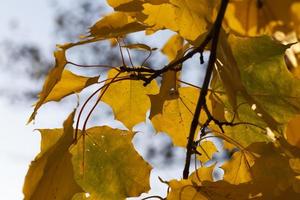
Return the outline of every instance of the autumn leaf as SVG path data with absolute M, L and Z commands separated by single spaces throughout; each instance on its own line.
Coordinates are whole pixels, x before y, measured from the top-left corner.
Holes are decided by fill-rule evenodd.
M 246 38 L 231 37 L 229 41 L 233 50 L 233 53 L 239 67 L 242 81 L 247 90 L 248 94 L 253 97 L 254 101 L 258 103 L 257 107 L 261 106 L 263 110 L 267 113 L 278 123 L 287 123 L 291 117 L 300 112 L 300 103 L 299 99 L 300 95 L 300 81 L 293 76 L 288 70 L 284 61 L 284 52 L 290 46 L 286 46 L 274 41 L 270 37 L 262 37 L 250 39 Z M 284 110 L 284 115 L 281 111 Z M 275 77 L 281 77 L 279 79 Z
M 93 77 L 89 77 L 79 76 L 74 74 L 70 71 L 69 70 L 65 70 L 62 72 L 62 76 L 60 80 L 54 87 L 45 100 L 44 103 L 51 101 L 58 101 L 67 96 L 71 94 L 73 94 L 79 92 L 85 88 L 93 84 L 97 83 L 99 76 Z
M 42 133 L 41 151 L 31 164 L 26 176 L 23 191 L 26 200 L 33 199 L 39 200 L 41 197 L 46 200 L 61 199 L 71 199 L 74 194 L 82 191 L 81 187 L 74 181 L 73 167 L 71 161 L 71 155 L 68 150 L 73 141 L 73 129 L 72 127 L 75 110 L 64 123 L 64 129 L 44 129 L 38 130 Z
M 285 133 L 286 138 L 289 143 L 296 146 L 300 148 L 300 136 L 299 131 L 300 117 L 298 114 L 297 116 L 293 118 L 288 122 Z
M 300 111 L 299 96 L 300 98 L 300 81 L 292 75 L 286 67 L 284 60 L 284 52 L 289 46 L 282 45 L 274 41 L 266 36 L 254 38 L 240 38 L 232 35 L 229 40 L 233 55 L 234 60 L 239 71 L 242 87 L 239 87 L 239 91 L 236 95 L 235 100 L 239 106 L 235 109 L 226 103 L 227 100 L 222 93 L 217 94 L 218 98 L 222 99 L 227 108 L 227 120 L 235 119 L 234 123 L 239 123 L 239 125 L 227 127 L 226 133 L 230 135 L 239 142 L 247 146 L 256 140 L 259 141 L 269 140 L 267 136 L 267 127 L 275 131 L 274 134 L 283 134 L 282 127 L 294 116 Z M 220 91 L 220 86 L 213 89 Z M 229 65 L 225 62 L 225 66 Z M 275 77 L 281 77 L 280 79 Z
M 178 181 L 174 180 L 169 182 L 169 187 L 171 188 L 171 192 L 168 194 L 167 199 L 168 200 L 188 200 L 192 199 L 203 200 L 209 200 L 204 195 L 197 191 L 200 190 L 195 186 L 194 186 L 190 180 L 186 180 Z
M 44 83 L 43 88 L 39 95 L 39 99 L 35 105 L 35 106 L 34 110 L 29 119 L 28 122 L 29 123 L 34 119 L 38 109 L 43 105 L 46 99 L 52 90 L 55 86 L 60 80 L 65 66 L 67 63 L 67 61 L 65 55 L 65 49 L 63 48 L 61 49 L 59 49 L 54 52 L 55 60 L 56 63 L 54 68 L 50 70 L 50 71 L 47 76 Z
M 170 3 L 174 5 L 176 9 L 175 10 L 175 14 L 176 16 L 175 21 L 178 27 L 178 31 L 180 35 L 184 38 L 188 40 L 194 41 L 195 40 L 201 35 L 207 31 L 207 21 L 211 20 L 213 10 L 212 3 L 206 0 L 170 0 Z
M 239 184 L 249 182 L 252 180 L 252 174 L 250 169 L 254 164 L 254 156 L 249 153 L 250 152 L 244 151 L 238 151 L 234 153 L 230 159 L 231 160 L 226 161 L 224 165 L 222 165 L 222 169 L 224 170 L 224 180 L 232 184 L 238 185 Z
M 209 181 L 213 182 L 213 174 L 214 168 L 217 166 L 214 164 L 208 167 L 202 166 L 194 171 L 190 176 L 191 181 L 198 184 L 198 185 L 202 183 L 201 182 L 205 181 Z
M 150 31 L 153 32 L 163 29 L 170 29 L 174 31 L 176 31 L 179 29 L 175 20 L 176 17 L 175 8 L 172 4 L 166 3 L 159 4 L 155 5 L 149 3 L 145 3 L 144 5 L 143 3 L 143 13 L 137 16 L 138 19 L 149 26 L 148 30 L 152 30 Z
M 200 153 L 200 155 L 197 155 L 197 159 L 204 163 L 212 159 L 213 155 L 218 151 L 215 145 L 212 141 L 206 140 L 202 140 L 198 147 L 197 148 L 198 153 Z
M 168 58 L 169 62 L 171 62 L 173 61 L 181 56 L 182 56 L 184 50 L 183 46 L 184 42 L 183 38 L 180 35 L 176 34 L 172 36 L 171 36 L 164 46 L 163 45 L 162 51 Z
M 272 198 L 277 196 L 281 193 L 288 189 L 293 187 L 293 183 L 297 174 L 291 169 L 289 163 L 289 159 L 281 153 L 279 149 L 275 148 L 273 144 L 256 143 L 247 148 L 251 151 L 261 156 L 255 160 L 255 164 L 251 168 L 253 176 L 253 180 L 255 187 L 257 191 L 261 191 L 266 198 Z
M 143 9 L 142 5 L 144 4 L 143 0 L 107 0 L 107 2 L 110 6 L 114 8 L 115 11 L 123 11 L 127 12 L 140 11 Z
M 139 123 L 144 121 L 146 117 L 146 113 L 150 107 L 150 100 L 148 95 L 158 93 L 158 88 L 156 82 L 152 81 L 148 86 L 144 87 L 143 85 L 143 81 L 139 80 L 123 80 L 116 83 L 111 84 L 105 93 L 102 99 L 103 101 L 111 106 L 114 112 L 116 119 L 122 121 L 127 128 L 131 130 L 133 126 Z M 116 70 L 111 70 L 108 75 L 108 78 L 113 78 L 116 74 Z M 130 75 L 125 73 L 121 75 L 123 76 Z
M 163 74 L 159 93 L 154 95 L 149 95 L 151 102 L 150 119 L 157 114 L 162 113 L 163 103 L 164 105 L 165 100 L 169 100 L 173 99 L 178 98 L 178 89 L 179 85 L 177 80 L 178 72 L 174 71 L 167 71 L 167 72 Z M 182 55 L 184 50 L 183 45 L 183 38 L 176 34 L 172 36 L 164 46 L 161 51 L 168 57 L 169 61 L 170 62 L 175 61 L 174 60 Z
M 297 18 L 295 18 L 295 12 L 299 13 L 299 9 L 297 6 L 299 2 L 298 0 L 277 1 L 267 0 L 261 1 L 251 0 L 247 0 L 241 1 L 235 0 L 237 1 L 230 1 L 226 13 L 226 22 L 231 29 L 236 32 L 243 35 L 250 36 L 254 36 L 261 35 L 266 33 L 271 34 L 277 30 L 283 31 L 284 33 L 290 32 L 293 27 L 291 22 L 297 23 Z
M 195 109 L 196 105 L 197 98 L 200 92 L 199 89 L 194 88 L 190 87 L 183 87 L 178 89 L 178 97 L 173 99 L 167 100 L 164 101 L 162 112 L 153 116 L 151 120 L 154 126 L 157 131 L 166 132 L 171 138 L 175 146 L 186 146 L 188 136 L 192 118 L 193 118 L 193 113 Z M 207 118 L 205 114 L 200 117 L 199 122 L 204 123 Z M 209 105 L 209 100 L 208 103 Z
M 132 197 L 139 196 L 141 193 L 146 192 L 150 189 L 149 183 L 149 179 L 151 167 L 149 166 L 135 150 L 131 142 L 134 135 L 133 133 L 107 127 L 94 127 L 85 131 L 85 141 L 82 136 L 78 141 L 76 145 L 71 147 L 72 161 L 75 172 L 75 179 L 82 188 L 89 194 L 91 199 L 116 200 L 124 199 L 127 197 Z M 83 156 L 83 150 L 84 152 L 84 159 Z
M 104 17 L 94 24 L 90 29 L 90 33 L 91 34 L 86 37 L 91 37 L 97 39 L 102 39 L 115 38 L 124 36 L 129 33 L 145 30 L 146 26 L 138 21 L 128 14 L 124 12 L 114 12 Z
M 232 185 L 224 181 L 211 182 L 209 181 L 204 181 L 199 185 L 195 184 L 189 179 L 187 180 L 180 180 L 182 181 L 173 180 L 168 183 L 170 187 L 170 192 L 168 193 L 167 200 L 189 200 L 193 199 L 198 200 L 229 200 L 253 199 L 258 194 L 251 194 L 251 185 Z

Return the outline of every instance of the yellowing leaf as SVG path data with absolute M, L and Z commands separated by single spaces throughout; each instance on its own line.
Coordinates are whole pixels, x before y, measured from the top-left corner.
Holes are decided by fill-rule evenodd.
M 171 37 L 164 46 L 162 50 L 162 51 L 168 58 L 169 62 L 173 61 L 175 59 L 180 55 L 182 55 L 183 44 L 184 42 L 183 38 L 177 34 Z
M 242 200 L 251 199 L 256 195 L 251 194 L 251 184 L 245 185 L 232 185 L 224 181 L 213 182 L 207 181 L 202 181 L 201 185 L 197 185 L 189 179 L 185 180 L 177 181 L 173 180 L 169 182 L 170 190 L 167 197 L 167 200 L 224 200 Z
M 253 110 L 253 106 L 250 106 L 244 99 L 238 98 L 237 103 L 239 105 L 235 113 L 231 110 L 226 112 L 227 121 L 231 121 L 234 119 L 233 123 L 238 123 L 233 126 L 225 126 L 224 128 L 225 134 L 238 143 L 241 147 L 246 147 L 255 142 L 272 142 L 272 139 L 268 137 L 266 127 L 268 127 L 268 124 L 264 122 L 264 120 L 258 115 L 259 113 Z
M 293 23 L 293 28 L 296 32 L 299 38 L 300 34 L 300 2 L 296 2 L 292 4 L 290 9 L 291 11 L 291 16 Z
M 254 145 L 249 146 L 248 150 L 254 152 L 260 156 L 260 157 L 255 160 L 255 164 L 251 167 L 251 171 L 253 175 L 253 182 L 257 191 L 262 190 L 263 195 L 267 199 L 272 199 L 290 188 L 293 186 L 294 179 L 296 175 L 290 167 L 289 163 L 289 159 L 280 152 L 278 148 L 274 147 L 273 144 L 257 143 L 252 144 Z
M 293 168 L 293 171 L 299 174 L 300 174 L 300 158 L 293 158 L 289 160 L 289 164 L 291 168 L 292 170 Z
M 200 192 L 198 192 L 199 188 L 198 188 L 192 184 L 193 183 L 189 180 L 183 180 L 179 181 L 173 180 L 169 182 L 169 185 L 171 189 L 171 192 L 168 194 L 167 199 L 168 200 L 189 200 L 193 199 L 198 200 L 209 200 Z
M 285 132 L 287 141 L 291 144 L 300 148 L 300 117 L 299 115 L 291 119 L 287 125 L 286 131 Z
M 75 110 L 68 118 L 64 123 L 64 129 L 40 130 L 43 136 L 41 152 L 35 159 L 31 164 L 25 179 L 23 190 L 25 198 L 25 200 L 38 200 L 42 199 L 46 200 L 61 199 L 71 199 L 74 194 L 83 191 L 77 184 L 74 179 L 73 169 L 71 161 L 71 155 L 68 150 L 73 141 L 73 129 L 72 127 Z
M 175 20 L 176 17 L 175 8 L 173 5 L 165 3 L 163 4 L 155 5 L 147 3 L 142 5 L 144 8 L 143 13 L 144 15 L 138 17 L 138 19 L 142 21 L 149 26 L 148 30 L 157 31 L 157 30 L 166 29 L 170 29 L 174 31 L 178 30 L 177 24 Z
M 128 12 L 141 11 L 143 9 L 142 4 L 143 4 L 143 0 L 107 0 L 108 4 L 112 7 L 117 11 L 124 11 Z
M 107 127 L 96 127 L 86 130 L 86 136 L 84 141 L 82 136 L 74 147 L 71 148 L 72 157 L 72 161 L 75 171 L 75 179 L 86 192 L 90 194 L 90 199 L 115 200 L 125 199 L 127 197 L 139 196 L 141 193 L 146 192 L 150 189 L 149 183 L 149 179 L 151 167 L 142 159 L 135 150 L 131 142 L 132 141 L 133 133 Z M 84 160 L 83 157 L 83 149 L 84 151 Z
M 184 38 L 188 40 L 195 40 L 201 35 L 206 32 L 207 28 L 207 20 L 211 20 L 212 9 L 211 4 L 209 1 L 205 0 L 170 0 L 170 3 L 174 5 L 176 9 L 175 10 L 176 19 L 175 20 L 178 27 L 179 34 Z
M 208 141 L 208 140 L 206 141 L 202 141 L 197 148 L 197 151 L 202 155 L 197 155 L 197 159 L 201 161 L 203 163 L 204 163 L 212 159 L 213 155 L 213 154 L 217 152 L 217 148 L 216 147 L 212 141 Z
M 28 122 L 29 123 L 34 119 L 38 109 L 44 104 L 44 102 L 54 87 L 57 83 L 61 79 L 62 73 L 67 62 L 65 55 L 65 49 L 59 49 L 54 52 L 54 54 L 56 63 L 54 68 L 50 70 L 50 71 L 47 76 L 44 83 L 43 88 L 39 95 L 39 99 L 35 106 L 34 110 L 29 119 Z
M 150 100 L 151 102 L 150 119 L 152 119 L 154 115 L 160 114 L 162 113 L 164 102 L 167 100 L 177 99 L 178 98 L 177 83 L 177 73 L 174 71 L 169 71 L 165 73 L 164 73 L 162 78 L 161 85 L 160 89 L 158 94 L 153 95 L 149 95 Z
M 85 88 L 95 83 L 97 83 L 99 77 L 98 76 L 94 77 L 89 77 L 79 76 L 74 74 L 68 70 L 64 70 L 62 73 L 62 76 L 60 80 L 54 87 L 45 100 L 44 103 L 51 101 L 58 101 L 65 97 L 66 96 L 79 92 Z
M 111 106 L 114 112 L 116 119 L 121 121 L 127 128 L 132 129 L 133 126 L 145 120 L 146 116 L 146 113 L 150 107 L 150 100 L 148 95 L 158 93 L 158 88 L 156 82 L 152 81 L 150 84 L 145 87 L 143 85 L 143 81 L 139 80 L 124 80 L 116 83 L 111 84 L 105 93 L 102 99 L 103 101 Z M 108 75 L 108 78 L 113 78 L 116 74 L 115 70 L 111 70 Z M 125 73 L 124 75 L 130 75 Z
M 90 29 L 90 33 L 89 37 L 91 37 L 99 39 L 104 39 L 117 37 L 121 37 L 127 34 L 144 30 L 147 27 L 141 23 L 137 21 L 132 17 L 126 13 L 122 12 L 115 12 L 104 17 L 94 24 Z
M 267 114 L 274 119 L 275 123 L 287 123 L 291 117 L 300 112 L 300 81 L 289 72 L 284 61 L 284 53 L 288 46 L 282 45 L 274 41 L 270 37 L 246 38 L 231 37 L 229 41 L 232 47 L 233 53 L 239 67 L 242 81 L 248 93 L 257 104 L 257 111 L 263 115 L 262 118 L 266 117 Z M 249 98 L 246 95 L 245 98 Z
M 225 133 L 228 134 L 244 146 L 246 146 L 256 141 L 271 141 L 267 134 L 267 126 L 277 137 L 278 133 L 283 134 L 282 128 L 289 120 L 300 112 L 300 81 L 289 72 L 285 64 L 284 57 L 285 50 L 289 47 L 276 42 L 267 36 L 252 38 L 243 38 L 231 36 L 228 42 L 230 44 L 234 60 L 238 69 L 240 78 L 242 85 L 236 93 L 236 100 L 237 104 L 236 109 L 232 106 L 228 105 L 228 99 L 221 93 L 216 93 L 219 99 L 221 99 L 226 106 L 227 114 L 227 121 L 234 119 L 233 123 L 240 123 L 235 126 L 226 127 Z M 213 89 L 218 90 L 218 88 Z
M 250 169 L 252 165 L 253 167 L 254 162 L 254 158 L 248 152 L 244 151 L 238 151 L 233 154 L 233 156 L 229 159 L 231 160 L 226 161 L 222 168 L 224 171 L 224 180 L 232 184 L 238 185 L 239 184 L 248 182 L 252 180 L 252 175 Z
M 178 98 L 178 91 L 177 91 L 179 86 L 177 80 L 178 72 L 174 71 L 166 71 L 162 76 L 161 86 L 160 89 L 159 94 L 154 95 L 150 95 L 151 105 L 150 118 L 151 120 L 153 116 L 157 114 L 162 113 L 163 103 L 164 105 L 165 100 L 169 100 L 173 99 Z M 178 35 L 173 35 L 164 46 L 162 50 L 163 53 L 168 56 L 168 58 L 170 62 L 177 58 L 183 54 L 183 38 Z
M 165 132 L 172 138 L 174 145 L 181 146 L 186 146 L 188 134 L 190 129 L 191 121 L 193 117 L 193 113 L 196 106 L 197 99 L 199 94 L 199 90 L 191 87 L 186 87 L 180 88 L 178 90 L 177 98 L 164 101 L 162 112 L 163 113 L 159 113 L 153 116 L 151 120 L 156 130 L 159 131 Z M 206 114 L 202 114 L 200 120 L 198 121 L 204 123 L 206 119 Z M 209 106 L 209 101 L 207 101 L 207 102 Z
M 291 22 L 293 18 L 293 14 L 297 12 L 299 13 L 300 9 L 295 5 L 300 2 L 297 0 L 276 1 L 268 0 L 261 1 L 251 0 L 245 0 L 241 1 L 235 0 L 237 1 L 230 1 L 227 9 L 225 18 L 227 23 L 231 29 L 240 34 L 250 36 L 255 36 L 268 33 L 268 34 L 272 34 L 274 31 L 279 30 L 285 32 L 290 32 L 293 27 Z
M 205 181 L 209 181 L 213 182 L 213 171 L 215 167 L 215 164 L 214 164 L 209 167 L 201 167 L 194 172 L 190 175 L 190 180 L 191 178 L 192 182 L 199 184 L 197 185 L 201 184 L 201 182 Z

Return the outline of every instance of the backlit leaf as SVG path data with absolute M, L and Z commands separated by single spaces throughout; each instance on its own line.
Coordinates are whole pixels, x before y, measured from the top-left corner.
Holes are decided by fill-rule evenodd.
M 198 169 L 195 171 L 190 175 L 190 180 L 191 178 L 192 182 L 199 184 L 204 181 L 209 181 L 213 182 L 213 171 L 215 167 L 215 164 L 214 164 L 209 167 L 205 167 L 203 166 Z
M 94 24 L 90 29 L 90 35 L 87 37 L 91 37 L 95 38 L 100 39 L 112 38 L 121 37 L 129 33 L 136 32 L 144 30 L 147 27 L 141 23 L 137 21 L 132 17 L 126 13 L 122 12 L 114 12 L 104 17 Z
M 162 29 L 170 29 L 174 31 L 178 31 L 178 27 L 177 24 L 175 20 L 176 17 L 175 8 L 174 6 L 168 3 L 161 4 L 155 5 L 148 3 L 147 3 L 143 5 L 144 9 L 143 12 L 143 16 L 140 16 L 139 19 L 149 26 L 148 30 L 156 31 Z
M 250 168 L 254 165 L 254 159 L 252 154 L 251 156 L 248 152 L 244 151 L 238 151 L 233 154 L 233 156 L 229 159 L 231 160 L 226 161 L 222 168 L 224 171 L 224 180 L 232 184 L 236 184 L 237 185 L 239 184 L 248 182 L 252 180 L 252 176 Z
M 151 167 L 142 159 L 135 150 L 131 142 L 132 141 L 133 133 L 107 127 L 96 127 L 86 130 L 85 141 L 82 136 L 74 147 L 71 148 L 72 157 L 72 161 L 75 171 L 75 178 L 78 183 L 86 192 L 90 194 L 90 199 L 115 200 L 125 199 L 127 197 L 139 196 L 141 193 L 146 192 L 150 189 L 149 183 L 149 179 Z M 83 150 L 84 152 L 84 159 L 83 156 Z
M 163 105 L 162 113 L 157 114 L 153 116 L 151 120 L 156 130 L 159 131 L 165 132 L 172 138 L 174 145 L 180 146 L 184 146 L 186 145 L 194 110 L 195 110 L 197 100 L 200 90 L 190 87 L 184 87 L 178 89 L 177 98 L 166 100 Z M 199 122 L 204 123 L 206 119 L 205 113 L 200 116 Z M 208 103 L 209 106 L 209 100 Z
M 176 19 L 175 20 L 178 27 L 179 34 L 184 38 L 188 40 L 192 40 L 192 41 L 196 39 L 201 35 L 206 32 L 207 28 L 207 20 L 211 20 L 212 9 L 211 4 L 209 1 L 205 0 L 170 0 L 170 3 L 174 5 L 176 9 L 175 10 Z
M 169 182 L 170 190 L 171 190 L 167 197 L 167 200 L 189 200 L 193 199 L 198 200 L 233 200 L 250 199 L 251 196 L 256 196 L 250 193 L 251 185 L 232 185 L 224 181 L 213 182 L 207 181 L 202 181 L 201 185 L 197 185 L 189 179 L 187 180 L 183 180 L 179 181 L 173 180 Z
M 115 9 L 113 10 L 120 11 L 132 12 L 135 11 L 141 11 L 143 9 L 142 4 L 143 4 L 143 0 L 107 0 L 108 4 L 112 7 Z
M 65 55 L 65 49 L 63 48 L 61 49 L 59 49 L 54 52 L 55 60 L 56 63 L 54 68 L 50 70 L 46 78 L 44 83 L 43 88 L 39 95 L 39 99 L 35 105 L 35 106 L 34 110 L 29 119 L 28 122 L 29 123 L 34 119 L 38 109 L 43 105 L 46 99 L 56 84 L 60 81 L 64 68 L 67 63 L 67 61 Z
M 275 31 L 278 30 L 285 32 L 290 32 L 293 27 L 291 22 L 294 20 L 295 25 L 298 22 L 295 19 L 295 13 L 300 11 L 298 6 L 299 0 L 274 1 L 270 0 L 244 0 L 242 1 L 236 0 L 234 1 L 230 1 L 228 8 L 226 12 L 226 21 L 230 28 L 238 33 L 243 35 L 254 36 L 268 33 L 271 34 Z
M 284 61 L 284 52 L 289 46 L 282 45 L 274 41 L 270 37 L 246 38 L 231 37 L 229 41 L 232 47 L 233 53 L 239 67 L 242 81 L 248 93 L 258 105 L 255 105 L 260 113 L 264 115 L 264 111 L 278 123 L 287 123 L 291 117 L 300 112 L 300 81 L 289 72 Z M 245 98 L 249 98 L 246 95 Z M 266 116 L 262 116 L 263 119 Z
M 47 200 L 60 199 L 71 199 L 74 194 L 83 191 L 77 184 L 74 179 L 73 169 L 71 161 L 71 155 L 68 150 L 73 141 L 73 129 L 72 127 L 75 110 L 68 118 L 64 123 L 64 129 L 52 129 L 40 130 L 43 137 L 41 152 L 40 153 L 31 164 L 28 172 L 26 176 L 24 185 L 23 189 L 24 195 L 26 200 L 31 200 L 35 199 L 38 200 L 43 199 Z
M 300 148 L 300 132 L 299 128 L 300 122 L 300 117 L 299 115 L 291 119 L 287 125 L 287 127 L 285 132 L 287 140 L 290 144 L 294 145 Z
M 146 113 L 150 107 L 150 100 L 148 95 L 158 93 L 158 89 L 157 82 L 153 81 L 145 87 L 143 85 L 143 81 L 139 80 L 124 80 L 116 83 L 111 84 L 105 93 L 102 99 L 103 101 L 111 106 L 114 112 L 116 119 L 124 123 L 125 126 L 131 130 L 133 126 L 139 123 L 144 121 L 146 117 Z M 113 70 L 111 70 L 108 75 L 108 79 L 114 77 L 117 73 Z M 123 76 L 130 75 L 125 73 L 121 75 Z
M 268 141 L 267 128 L 275 131 L 274 134 L 283 133 L 282 128 L 284 124 L 288 123 L 291 118 L 300 112 L 300 81 L 289 72 L 284 61 L 284 52 L 290 46 L 285 46 L 278 43 L 266 36 L 254 38 L 242 38 L 231 36 L 229 39 L 234 59 L 238 68 L 242 85 L 236 94 L 237 108 L 235 109 L 227 104 L 227 118 L 230 122 L 234 118 L 236 123 L 240 123 L 239 125 L 227 127 L 225 132 L 230 135 L 239 142 L 246 146 L 256 141 Z M 218 98 L 222 99 L 226 106 L 226 99 L 221 92 Z
M 164 105 L 165 100 L 170 100 L 178 97 L 177 93 L 179 92 L 177 91 L 179 86 L 177 80 L 178 72 L 174 71 L 168 71 L 163 74 L 159 94 L 154 95 L 150 95 L 151 104 L 150 119 L 155 115 L 159 113 L 162 113 L 163 103 Z M 164 46 L 162 50 L 162 51 L 168 58 L 170 62 L 174 60 L 183 54 L 183 38 L 178 35 L 173 35 Z
M 197 159 L 201 161 L 203 163 L 207 162 L 207 161 L 212 159 L 213 155 L 213 154 L 217 152 L 217 149 L 215 145 L 212 141 L 205 140 L 201 142 L 197 148 L 197 151 L 202 155 L 197 155 Z
M 58 101 L 65 97 L 66 96 L 79 92 L 83 89 L 97 82 L 99 78 L 98 76 L 94 77 L 89 77 L 79 76 L 74 74 L 68 70 L 64 70 L 62 73 L 62 76 L 60 80 L 55 86 L 49 94 L 45 100 L 44 103 L 51 101 Z

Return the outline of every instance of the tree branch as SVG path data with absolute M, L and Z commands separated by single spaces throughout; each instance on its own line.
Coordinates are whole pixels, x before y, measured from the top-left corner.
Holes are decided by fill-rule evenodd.
M 194 139 L 196 131 L 198 124 L 198 120 L 203 106 L 206 105 L 206 96 L 207 94 L 210 81 L 216 59 L 217 52 L 217 48 L 219 36 L 220 31 L 225 13 L 229 0 L 222 0 L 221 6 L 216 20 L 211 30 L 207 36 L 211 35 L 211 37 L 209 37 L 209 41 L 204 40 L 204 42 L 197 48 L 194 51 L 199 48 L 203 46 L 205 44 L 203 48 L 203 50 L 210 40 L 212 40 L 212 45 L 205 77 L 200 94 L 198 99 L 197 104 L 191 124 L 191 126 L 188 139 L 185 166 L 183 172 L 183 179 L 187 179 L 189 175 L 189 170 L 190 166 L 191 156 L 193 152 L 193 147 Z

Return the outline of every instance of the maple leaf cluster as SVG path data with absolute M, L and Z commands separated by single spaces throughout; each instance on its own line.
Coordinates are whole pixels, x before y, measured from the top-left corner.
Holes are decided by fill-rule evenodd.
M 38 109 L 44 104 L 51 101 L 59 101 L 69 95 L 77 93 L 92 85 L 97 85 L 98 89 L 88 97 L 83 105 L 73 111 L 60 129 L 41 129 L 41 151 L 31 164 L 25 180 L 23 191 L 26 199 L 71 199 L 76 200 L 87 199 L 116 200 L 139 196 L 150 190 L 149 179 L 152 167 L 137 153 L 132 144 L 132 139 L 136 133 L 131 130 L 136 124 L 145 121 L 146 113 L 150 110 L 149 118 L 157 132 L 166 132 L 172 140 L 174 145 L 186 148 L 186 161 L 182 180 L 164 181 L 170 187 L 166 198 L 155 196 L 151 198 L 174 200 L 207 199 L 221 200 L 262 199 L 300 199 L 300 107 L 299 44 L 295 43 L 300 36 L 300 0 L 275 1 L 267 0 L 109 0 L 106 1 L 115 11 L 103 17 L 92 26 L 88 35 L 81 38 L 78 42 L 59 45 L 54 53 L 56 64 L 49 72 L 29 122 L 35 119 Z M 109 66 L 104 64 L 82 65 L 69 61 L 66 57 L 66 52 L 73 47 L 97 42 L 110 39 L 113 48 L 120 48 L 120 53 L 138 50 L 146 53 L 145 61 L 136 66 L 123 60 L 120 66 Z M 173 31 L 174 35 L 170 37 L 161 50 L 168 58 L 169 63 L 159 68 L 144 65 L 147 60 L 157 48 L 138 43 L 126 44 L 123 39 L 128 34 L 139 32 L 152 34 L 165 29 Z M 204 62 L 203 51 L 210 51 L 203 85 L 199 87 L 180 79 L 180 75 L 185 62 L 196 54 L 200 55 L 199 65 Z M 101 100 L 111 106 L 116 119 L 122 122 L 129 130 L 120 130 L 105 126 L 86 128 L 87 121 Z M 214 181 L 212 174 L 217 165 L 205 166 L 219 149 L 210 138 L 222 139 L 224 149 L 233 154 L 221 167 L 225 172 L 222 180 Z M 107 78 L 103 81 L 99 81 L 99 76 L 89 77 L 78 75 L 66 68 L 67 64 L 82 68 L 93 67 L 107 68 Z M 79 123 L 88 103 L 96 94 L 98 99 L 79 128 Z M 200 164 L 191 174 L 189 171 L 192 154 Z M 157 84 L 157 78 L 162 78 L 161 84 Z

